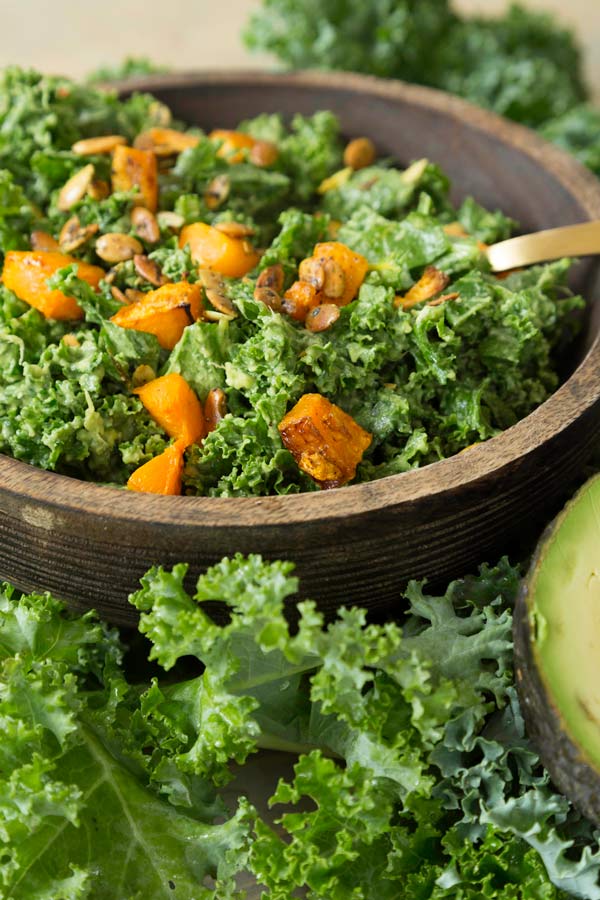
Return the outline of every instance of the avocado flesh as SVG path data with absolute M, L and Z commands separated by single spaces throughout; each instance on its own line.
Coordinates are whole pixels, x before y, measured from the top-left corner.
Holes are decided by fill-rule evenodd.
M 600 769 L 600 478 L 588 483 L 564 511 L 546 544 L 530 589 L 529 613 L 532 618 L 532 636 L 533 654 L 543 681 L 569 733 L 591 762 Z
M 555 784 L 585 816 L 600 826 L 600 475 L 585 484 L 546 531 L 538 545 L 531 567 L 518 595 L 514 615 L 515 674 L 519 696 L 527 730 Z

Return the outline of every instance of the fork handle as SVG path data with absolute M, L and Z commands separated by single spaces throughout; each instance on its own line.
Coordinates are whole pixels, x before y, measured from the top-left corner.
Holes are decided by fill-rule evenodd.
M 600 254 L 600 221 L 592 221 L 579 224 L 551 229 L 516 237 L 491 245 L 486 251 L 493 272 L 500 272 L 519 267 L 553 260 L 565 257 L 575 257 Z

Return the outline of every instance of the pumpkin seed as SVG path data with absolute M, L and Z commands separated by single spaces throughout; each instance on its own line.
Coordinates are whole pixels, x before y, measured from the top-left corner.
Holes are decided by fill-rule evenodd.
M 60 248 L 65 253 L 70 253 L 84 245 L 94 234 L 98 232 L 99 228 L 98 223 L 93 223 L 86 226 L 82 226 L 78 216 L 73 216 L 66 222 L 61 230 L 59 237 Z
M 124 305 L 128 305 L 129 301 L 125 294 L 116 286 L 112 285 L 110 291 L 113 298 Z M 108 281 L 108 277 L 104 280 Z
M 305 325 L 306 329 L 312 332 L 321 332 L 326 330 L 332 326 L 339 318 L 340 314 L 340 309 L 336 304 L 326 303 L 312 309 L 308 314 L 305 320 Z
M 156 218 L 152 212 L 146 208 L 141 206 L 135 206 L 131 212 L 131 220 L 134 227 L 139 236 L 148 243 L 155 243 L 159 241 L 160 237 L 160 229 Z
M 56 251 L 60 249 L 59 244 L 54 237 L 46 232 L 39 230 L 35 230 L 31 233 L 30 238 L 31 248 L 36 251 Z
M 93 179 L 87 190 L 87 194 L 93 199 L 99 201 L 106 199 L 111 194 L 110 185 L 105 180 Z
M 199 142 L 200 138 L 194 135 L 190 135 L 171 128 L 160 128 L 156 127 L 141 133 L 134 140 L 135 149 L 151 150 L 159 157 L 168 157 L 176 155 L 187 149 L 195 147 Z
M 125 293 L 126 299 L 128 304 L 136 303 L 143 299 L 147 295 L 143 291 L 131 288 L 126 288 Z
M 277 160 L 279 153 L 277 146 L 269 141 L 258 140 L 251 148 L 249 152 L 249 162 L 259 167 L 267 167 L 273 165 Z
M 62 338 L 62 343 L 69 347 L 73 348 L 77 348 L 81 346 L 77 336 L 71 333 L 66 333 Z
M 225 294 L 220 291 L 209 289 L 205 289 L 206 296 L 208 300 L 215 309 L 223 315 L 229 318 L 235 318 L 237 313 L 231 301 Z
M 95 171 L 93 164 L 88 164 L 77 172 L 65 183 L 60 192 L 58 197 L 57 204 L 58 209 L 63 212 L 69 211 L 71 207 L 81 200 L 86 194 L 94 176 Z
M 343 296 L 346 284 L 345 274 L 341 266 L 334 259 L 326 259 L 323 264 L 324 274 L 323 292 L 328 298 L 337 299 Z
M 127 143 L 126 138 L 120 135 L 105 135 L 81 140 L 74 143 L 71 148 L 72 152 L 81 156 L 110 154 L 118 145 L 124 145 Z
M 376 149 L 372 140 L 367 137 L 360 137 L 349 142 L 344 151 L 343 159 L 345 166 L 349 167 L 354 170 L 365 168 L 373 164 L 376 158 Z
M 221 291 L 222 293 L 225 289 L 225 283 L 222 276 L 218 273 L 210 269 L 205 269 L 203 268 L 198 270 L 198 276 L 203 287 L 207 290 Z
M 136 254 L 140 254 L 144 251 L 140 242 L 132 236 L 120 233 L 107 233 L 98 238 L 95 248 L 97 253 L 100 258 L 109 263 L 116 263 L 125 261 L 130 259 Z
M 135 387 L 139 387 L 155 379 L 156 378 L 156 374 L 152 367 L 146 364 L 142 364 L 137 366 L 132 375 L 132 385 Z
M 224 418 L 227 412 L 226 405 L 226 397 L 222 389 L 218 388 L 214 388 L 209 391 L 204 404 L 204 415 L 207 434 L 215 429 L 220 421 Z
M 280 312 L 282 307 L 282 299 L 278 292 L 268 287 L 261 287 L 257 286 L 254 291 L 254 299 L 276 312 Z
M 250 236 L 254 234 L 254 228 L 245 224 L 232 221 L 225 221 L 214 224 L 214 227 L 221 232 L 234 239 L 241 239 Z
M 156 216 L 158 224 L 160 228 L 167 228 L 177 232 L 183 227 L 185 220 L 183 216 L 171 211 L 161 211 Z
M 319 194 L 324 194 L 331 190 L 336 189 L 344 185 L 349 179 L 353 173 L 353 169 L 347 165 L 345 168 L 339 170 L 321 182 L 317 189 Z
M 133 260 L 135 269 L 138 275 L 153 285 L 157 287 L 161 286 L 169 281 L 162 273 L 157 263 L 146 256 L 142 254 L 135 254 Z
M 303 260 L 300 264 L 298 272 L 299 280 L 312 284 L 319 290 L 323 289 L 325 282 L 325 270 L 323 265 L 317 258 L 311 257 Z
M 208 208 L 213 210 L 219 207 L 228 197 L 230 190 L 230 181 L 228 175 L 224 174 L 219 174 L 212 179 L 208 185 L 204 195 L 204 200 Z
M 280 294 L 283 289 L 284 283 L 284 271 L 282 266 L 278 263 L 264 269 L 259 275 L 256 282 L 256 287 L 261 288 L 265 287 L 273 290 Z

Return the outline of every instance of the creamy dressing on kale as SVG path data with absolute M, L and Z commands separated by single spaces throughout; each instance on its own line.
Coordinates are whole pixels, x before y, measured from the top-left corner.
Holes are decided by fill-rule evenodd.
M 52 321 L 23 302 L 4 286 L 0 290 L 0 451 L 34 465 L 96 481 L 124 484 L 134 470 L 163 451 L 170 440 L 133 393 L 135 371 L 146 365 L 157 375 L 179 372 L 203 402 L 212 388 L 224 390 L 228 414 L 200 445 L 187 450 L 184 492 L 218 496 L 298 492 L 316 488 L 283 444 L 277 425 L 302 394 L 318 392 L 352 416 L 373 437 L 355 478 L 361 482 L 401 472 L 448 457 L 511 426 L 548 397 L 558 384 L 555 351 L 573 332 L 573 310 L 583 304 L 566 290 L 567 260 L 498 278 L 490 274 L 480 243 L 506 238 L 514 224 L 501 213 L 485 211 L 469 198 L 456 210 L 450 202 L 448 178 L 432 162 L 401 170 L 384 161 L 350 174 L 332 189 L 318 193 L 319 184 L 342 167 L 343 143 L 335 115 L 321 111 L 309 117 L 295 116 L 288 128 L 279 116 L 264 115 L 240 125 L 239 130 L 277 145 L 278 157 L 268 169 L 245 160 L 233 166 L 218 155 L 216 143 L 195 128 L 198 145 L 183 152 L 159 174 L 159 210 L 175 212 L 182 224 L 237 222 L 251 227 L 253 245 L 265 251 L 256 269 L 243 279 L 224 279 L 238 317 L 190 324 L 173 350 L 162 349 L 154 335 L 119 327 L 109 319 L 122 306 L 112 290 L 152 290 L 130 260 L 116 265 L 97 294 L 70 266 L 53 277 L 52 286 L 75 298 L 86 313 L 82 322 Z M 148 128 L 170 124 L 169 111 L 150 96 L 136 95 L 126 101 L 70 82 L 9 69 L 0 81 L 0 251 L 29 250 L 31 230 L 40 229 L 56 236 L 74 213 L 83 226 L 98 225 L 97 235 L 113 232 L 135 234 L 130 217 L 136 195 L 120 191 L 98 199 L 87 194 L 66 213 L 56 205 L 61 187 L 86 162 L 70 150 L 75 141 L 96 135 L 120 133 L 130 142 Z M 369 272 L 355 300 L 342 308 L 337 322 L 319 334 L 254 299 L 256 278 L 267 266 L 282 265 L 288 287 L 297 276 L 298 266 L 319 241 L 330 240 L 333 228 L 337 239 L 369 260 Z M 198 281 L 197 266 L 166 223 L 158 244 L 142 243 L 144 251 L 170 280 Z M 393 300 L 410 289 L 430 265 L 449 277 L 446 293 L 459 295 L 450 302 L 402 309 Z M 227 177 L 227 194 L 217 207 L 207 201 L 207 188 L 220 174 Z M 91 157 L 99 180 L 110 179 L 110 157 Z M 73 252 L 74 257 L 99 265 L 92 240 Z M 457 235 L 443 226 L 459 222 L 466 236 Z

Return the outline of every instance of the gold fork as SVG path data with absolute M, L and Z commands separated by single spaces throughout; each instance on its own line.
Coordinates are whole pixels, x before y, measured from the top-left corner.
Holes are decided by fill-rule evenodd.
M 511 269 L 566 257 L 575 257 L 600 254 L 600 221 L 591 221 L 575 225 L 560 227 L 515 237 L 489 246 L 486 252 L 493 272 L 501 272 Z

